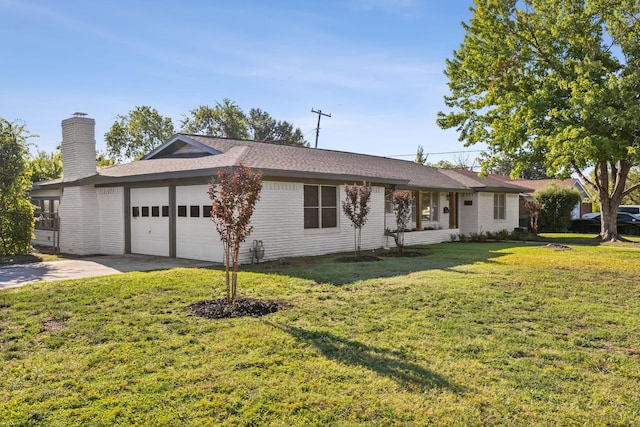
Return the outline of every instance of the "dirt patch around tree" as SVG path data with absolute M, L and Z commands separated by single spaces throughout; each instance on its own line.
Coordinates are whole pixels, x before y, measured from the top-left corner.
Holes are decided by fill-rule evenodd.
M 227 304 L 226 299 L 205 300 L 196 302 L 186 307 L 187 310 L 191 310 L 195 315 L 206 318 L 213 319 L 219 319 L 243 317 L 247 316 L 258 317 L 288 308 L 287 304 L 281 301 L 249 298 L 241 298 L 237 299 L 235 304 L 231 305 Z

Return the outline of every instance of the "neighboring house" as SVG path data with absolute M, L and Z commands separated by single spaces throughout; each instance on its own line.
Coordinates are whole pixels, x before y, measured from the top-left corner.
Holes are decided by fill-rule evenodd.
M 511 179 L 508 177 L 500 175 L 488 175 L 496 180 L 501 180 L 532 189 L 532 191 L 521 194 L 520 214 L 528 218 L 529 214 L 523 205 L 525 199 L 532 199 L 537 191 L 552 184 L 562 187 L 574 189 L 581 195 L 581 202 L 576 205 L 572 211 L 572 219 L 580 219 L 584 213 L 592 213 L 592 197 L 580 180 L 575 178 L 570 178 L 562 180 L 556 179 L 542 179 L 538 180 L 522 179 Z
M 471 177 L 464 173 L 442 171 L 407 161 L 360 154 L 193 135 L 178 134 L 139 161 L 96 170 L 94 120 L 77 115 L 62 121 L 63 178 L 34 185 L 32 200 L 58 200 L 59 235 L 46 237 L 47 230 L 36 230 L 36 242 L 58 243 L 62 252 L 77 254 L 116 254 L 133 253 L 218 261 L 223 261 L 223 247 L 210 217 L 211 201 L 207 193 L 209 181 L 218 169 L 237 166 L 241 163 L 264 173 L 264 186 L 252 220 L 254 231 L 241 249 L 240 262 L 250 262 L 253 241 L 262 241 L 266 259 L 334 253 L 353 250 L 353 230 L 350 221 L 342 214 L 341 203 L 344 198 L 344 183 L 370 183 L 372 187 L 371 210 L 361 236 L 362 250 L 393 246 L 393 240 L 384 231 L 396 229 L 395 218 L 390 207 L 390 193 L 396 189 L 410 190 L 414 194 L 415 207 L 411 226 L 414 231 L 405 233 L 406 245 L 444 242 L 453 234 L 480 231 L 512 230 L 518 226 L 517 195 L 527 189 L 508 183 Z

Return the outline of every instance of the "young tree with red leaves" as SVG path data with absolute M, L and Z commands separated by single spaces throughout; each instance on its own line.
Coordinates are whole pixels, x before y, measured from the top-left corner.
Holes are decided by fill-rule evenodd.
M 410 191 L 404 190 L 397 190 L 392 193 L 392 203 L 394 208 L 397 228 L 396 232 L 393 234 L 396 245 L 400 254 L 404 254 L 404 234 L 411 217 L 411 210 L 413 199 Z
M 369 202 L 371 194 L 371 186 L 366 184 L 363 180 L 362 185 L 353 184 L 353 185 L 344 184 L 346 198 L 342 203 L 343 212 L 351 221 L 354 228 L 354 255 L 357 259 L 360 251 L 361 235 L 361 231 L 367 220 L 367 216 L 370 210 Z
M 208 193 L 212 201 L 211 218 L 214 222 L 225 249 L 225 255 L 227 304 L 232 305 L 236 303 L 238 262 L 240 245 L 254 229 L 250 224 L 250 220 L 260 196 L 262 185 L 263 172 L 253 173 L 251 168 L 240 164 L 235 170 L 227 169 L 219 169 L 217 175 L 217 183 L 214 177 L 210 184 Z

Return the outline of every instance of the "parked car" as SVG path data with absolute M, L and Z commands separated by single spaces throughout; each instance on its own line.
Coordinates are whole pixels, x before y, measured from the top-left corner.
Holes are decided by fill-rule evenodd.
M 599 216 L 600 214 L 600 212 L 589 212 L 591 213 L 586 213 L 582 215 L 581 219 L 590 219 L 596 216 Z
M 636 205 L 622 205 L 618 207 L 618 212 L 623 212 L 630 213 L 635 215 L 639 215 L 640 213 L 640 206 Z
M 629 213 L 618 212 L 617 217 L 617 228 L 619 233 L 623 234 L 636 235 L 640 234 L 640 217 Z M 582 233 L 583 232 L 600 232 L 601 226 L 601 214 L 597 214 L 586 218 L 572 220 L 570 228 L 571 231 Z

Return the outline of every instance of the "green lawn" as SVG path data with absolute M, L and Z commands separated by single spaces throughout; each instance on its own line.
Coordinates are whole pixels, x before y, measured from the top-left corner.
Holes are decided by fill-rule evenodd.
M 223 296 L 223 271 L 201 269 L 181 269 L 32 285 L 0 291 L 0 426 L 65 425 L 100 426 L 125 425 L 182 426 L 223 425 L 332 426 L 355 425 L 640 425 L 640 252 L 636 247 L 578 246 L 559 251 L 539 244 L 479 243 L 446 243 L 422 248 L 426 255 L 419 258 L 386 258 L 378 263 L 334 263 L 335 256 L 290 260 L 286 265 L 270 264 L 243 267 L 239 289 L 241 296 L 286 300 L 291 308 L 263 317 L 212 321 L 191 315 L 183 308 L 197 300 Z

